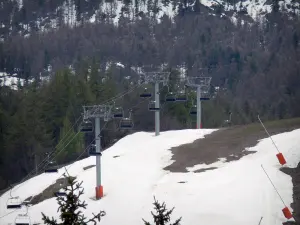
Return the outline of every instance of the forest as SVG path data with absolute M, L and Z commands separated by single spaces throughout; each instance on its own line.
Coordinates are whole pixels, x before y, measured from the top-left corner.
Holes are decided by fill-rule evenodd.
M 0 1 L 0 20 L 2 24 L 0 31 L 0 71 L 9 76 L 13 75 L 26 80 L 25 85 L 19 85 L 17 90 L 0 84 L 0 189 L 19 181 L 31 171 L 46 157 L 46 153 L 60 151 L 71 138 L 77 133 L 82 119 L 83 105 L 102 104 L 120 93 L 127 93 L 138 84 L 139 74 L 131 68 L 149 68 L 154 70 L 164 65 L 163 70 L 170 72 L 169 87 L 161 87 L 161 130 L 195 128 L 195 118 L 189 115 L 189 110 L 195 102 L 195 94 L 191 88 L 185 88 L 184 82 L 178 82 L 182 67 L 185 69 L 185 76 L 212 76 L 210 94 L 211 100 L 203 103 L 203 128 L 221 127 L 231 111 L 233 125 L 255 122 L 258 113 L 263 120 L 283 119 L 300 116 L 300 28 L 299 11 L 280 10 L 278 1 L 272 1 L 272 11 L 252 21 L 246 19 L 244 9 L 236 9 L 237 21 L 233 23 L 228 14 L 220 7 L 212 15 L 211 10 L 197 1 L 192 5 L 187 1 L 173 3 L 179 6 L 173 19 L 164 14 L 158 23 L 156 19 L 159 9 L 155 9 L 156 1 L 145 2 L 152 6 L 152 13 L 140 13 L 133 18 L 128 15 L 130 0 L 126 3 L 120 15 L 118 25 L 114 24 L 109 16 L 100 13 L 94 23 L 88 20 L 96 11 L 100 1 L 74 1 L 77 14 L 72 25 L 65 21 L 59 10 L 64 2 L 66 8 L 71 1 L 40 1 L 24 0 L 20 10 L 16 5 L 16 1 Z M 138 98 L 145 85 L 109 103 L 123 107 L 127 116 L 131 110 L 135 125 L 133 131 L 119 131 L 117 120 L 110 121 L 102 131 L 102 147 L 106 148 L 125 135 L 131 132 L 154 130 L 154 113 L 148 111 L 148 101 Z M 89 154 L 80 154 L 93 139 L 93 134 L 79 133 L 56 159 L 58 164 L 64 164 Z M 186 104 L 165 104 L 164 97 L 170 91 L 186 90 L 189 100 Z M 46 31 L 42 30 L 54 19 L 57 23 Z M 117 61 L 125 67 L 116 66 Z

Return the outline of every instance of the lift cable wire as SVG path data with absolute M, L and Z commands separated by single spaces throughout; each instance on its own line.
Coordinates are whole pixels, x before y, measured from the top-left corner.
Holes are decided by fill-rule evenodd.
M 56 152 L 54 151 L 49 154 L 49 156 L 45 157 L 39 165 L 25 176 L 19 183 L 21 183 L 23 182 L 31 176 L 29 175 L 33 175 L 33 173 L 37 171 L 37 168 L 39 173 L 41 168 L 43 169 L 48 166 L 50 160 L 51 161 L 58 156 L 58 154 L 68 146 L 71 142 L 80 132 L 79 130 L 68 143 L 68 144 L 63 147 L 59 152 Z M 110 99 L 105 102 L 106 104 L 115 100 L 121 98 L 130 93 L 136 89 L 143 85 L 143 83 L 135 85 L 133 88 L 132 88 L 127 91 L 124 92 L 117 95 Z M 67 138 L 65 138 L 74 128 L 82 116 L 79 116 L 77 120 L 76 121 L 63 138 L 58 144 L 55 148 L 57 148 L 63 144 L 60 143 L 63 143 Z M 18 189 L 21 185 L 20 186 L 15 189 L 15 190 Z M 55 154 L 57 156 L 52 156 Z M 44 165 L 42 166 L 42 164 L 44 164 Z M 71 136 L 68 137 L 70 138 Z M 51 159 L 49 158 L 52 157 Z M 46 163 L 45 165 L 44 163 Z
M 81 153 L 74 161 L 75 162 L 87 151 L 92 144 L 96 138 L 94 138 L 89 144 Z M 0 219 L 5 217 L 17 211 L 18 210 L 20 209 L 15 209 L 17 210 L 14 210 L 4 215 L 0 216 Z M 68 168 L 69 170 L 72 165 L 71 163 L 67 169 L 65 165 L 64 167 L 67 172 L 68 172 Z M 107 121 L 103 127 L 100 132 L 105 128 L 108 122 Z M 65 174 L 63 172 L 63 174 L 59 176 L 56 180 L 60 178 Z M 56 182 L 55 180 L 54 184 Z M 30 199 L 31 200 L 33 197 Z

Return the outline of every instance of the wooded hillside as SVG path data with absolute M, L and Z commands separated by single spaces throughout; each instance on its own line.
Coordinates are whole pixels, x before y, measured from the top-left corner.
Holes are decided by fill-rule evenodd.
M 47 16 L 59 19 L 59 11 L 54 12 L 51 7 L 56 8 L 61 2 L 40 1 L 38 5 L 30 5 L 34 2 L 29 0 L 22 3 L 30 8 L 13 14 L 13 20 L 8 20 L 13 10 L 15 1 L 2 1 L 0 12 L 2 22 L 8 25 L 1 28 L 0 57 L 0 72 L 16 75 L 27 80 L 27 84 L 17 90 L 1 85 L 0 98 L 0 188 L 4 188 L 10 183 L 18 181 L 34 168 L 35 163 L 44 159 L 46 152 L 60 149 L 63 145 L 58 143 L 72 127 L 73 136 L 78 130 L 78 118 L 82 112 L 82 105 L 102 103 L 119 93 L 127 91 L 138 84 L 138 76 L 132 67 L 158 66 L 165 65 L 165 70 L 171 72 L 170 90 L 178 84 L 179 69 L 184 67 L 186 76 L 204 75 L 213 77 L 211 90 L 212 100 L 203 104 L 203 127 L 220 127 L 231 111 L 233 124 L 249 123 L 256 120 L 257 112 L 264 119 L 278 119 L 300 116 L 300 46 L 299 42 L 300 30 L 299 14 L 278 10 L 278 2 L 274 1 L 272 12 L 254 22 L 245 22 L 242 11 L 238 11 L 239 15 L 236 25 L 226 16 L 221 16 L 222 11 L 215 10 L 216 15 L 211 15 L 211 11 L 197 1 L 190 7 L 184 7 L 188 2 L 182 3 L 173 19 L 163 15 L 159 24 L 151 14 L 139 15 L 138 19 L 126 18 L 126 9 L 121 15 L 118 26 L 107 19 L 98 19 L 94 24 L 83 19 L 85 15 L 92 14 L 94 9 L 92 5 L 82 8 L 77 18 L 81 22 L 72 27 L 62 23 L 46 32 L 29 28 L 30 35 L 25 37 L 23 29 L 17 26 L 22 22 L 34 28 L 39 20 Z M 135 123 L 135 130 L 154 130 L 154 114 L 147 111 L 147 101 L 142 102 L 137 95 L 144 89 L 140 88 L 116 101 L 116 105 L 122 105 L 128 115 L 128 109 L 132 109 Z M 161 122 L 163 130 L 189 128 L 194 127 L 193 118 L 188 115 L 192 102 L 191 98 L 187 104 L 163 105 Z M 77 158 L 89 142 L 93 140 L 93 136 L 80 134 L 57 159 L 59 163 L 65 163 Z M 113 141 L 126 133 L 117 131 L 117 122 L 111 122 L 103 132 L 103 147 L 110 145 Z M 108 70 L 106 65 L 113 62 L 121 62 L 125 68 L 112 65 Z M 167 88 L 161 89 L 161 100 L 163 104 Z M 50 82 L 42 82 L 40 77 L 50 77 Z M 189 92 L 189 98 L 195 93 Z M 28 82 L 34 78 L 35 83 Z M 220 87 L 217 93 L 215 87 Z M 181 89 L 185 85 L 180 83 Z

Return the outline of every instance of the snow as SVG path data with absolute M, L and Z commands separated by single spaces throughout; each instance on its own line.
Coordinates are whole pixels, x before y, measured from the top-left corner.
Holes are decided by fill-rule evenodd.
M 170 148 L 186 143 L 190 143 L 199 138 L 214 131 L 213 129 L 204 129 L 200 130 L 185 130 L 161 132 L 161 136 L 155 137 L 153 133 L 139 132 L 125 137 L 103 153 L 102 162 L 102 181 L 104 188 L 104 198 L 98 201 L 92 200 L 95 190 L 95 167 L 84 171 L 83 167 L 95 164 L 95 158 L 90 157 L 74 163 L 67 167 L 70 174 L 77 177 L 79 181 L 84 181 L 85 195 L 81 198 L 89 204 L 85 213 L 88 217 L 93 212 L 105 210 L 107 215 L 99 223 L 103 225 L 122 224 L 128 224 L 135 225 L 142 224 L 142 219 L 151 220 L 151 215 L 153 196 L 160 201 L 166 201 L 168 208 L 175 207 L 172 218 L 176 219 L 182 215 L 182 224 L 224 225 L 257 224 L 262 216 L 261 225 L 267 224 L 278 225 L 286 220 L 281 211 L 284 206 L 261 168 L 262 164 L 288 206 L 292 201 L 292 186 L 291 177 L 279 171 L 280 166 L 276 157 L 277 153 L 270 139 L 261 139 L 256 146 L 247 149 L 244 151 L 258 151 L 254 154 L 250 154 L 237 161 L 228 162 L 224 159 L 209 165 L 201 164 L 188 169 L 189 173 L 171 173 L 162 169 L 172 162 Z M 300 129 L 294 131 L 271 136 L 284 156 L 289 167 L 295 167 L 300 160 L 300 153 L 298 149 L 300 142 Z M 40 192 L 55 181 L 65 170 L 60 169 L 58 174 L 41 174 L 14 188 L 12 194 L 20 196 L 23 200 L 32 195 Z M 41 211 L 48 215 L 57 217 L 57 204 L 54 197 L 29 208 L 29 213 L 33 222 L 41 222 Z M 8 191 L 0 199 L 0 217 L 9 212 L 6 208 L 6 202 L 9 196 Z M 12 223 L 20 210 L 1 219 L 3 224 Z M 196 169 L 216 167 L 218 168 L 200 173 L 193 173 Z M 182 180 L 186 183 L 178 183 Z M 203 150 L 199 146 L 199 151 Z
M 0 86 L 7 86 L 11 88 L 12 89 L 17 90 L 18 88 L 18 81 L 21 86 L 23 86 L 25 82 L 25 80 L 24 79 L 18 78 L 17 78 L 15 73 L 13 76 L 11 76 L 3 72 L 0 72 Z M 29 82 L 31 82 L 30 79 Z

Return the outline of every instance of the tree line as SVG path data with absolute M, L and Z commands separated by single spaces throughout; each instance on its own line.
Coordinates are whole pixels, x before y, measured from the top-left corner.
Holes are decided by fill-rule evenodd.
M 300 116 L 300 87 L 299 38 L 300 32 L 299 15 L 277 10 L 275 2 L 272 12 L 254 22 L 249 23 L 239 16 L 235 25 L 227 16 L 212 15 L 210 10 L 198 3 L 190 7 L 181 7 L 172 21 L 168 16 L 163 16 L 159 24 L 150 16 L 145 15 L 133 21 L 123 13 L 117 26 L 106 20 L 93 23 L 82 23 L 74 28 L 63 24 L 56 29 L 41 33 L 33 31 L 25 38 L 18 33 L 9 35 L 0 45 L 0 71 L 23 78 L 28 81 L 25 86 L 16 91 L 4 86 L 0 86 L 0 169 L 0 189 L 19 180 L 34 168 L 35 164 L 44 158 L 47 151 L 58 151 L 62 147 L 60 142 L 70 129 L 76 135 L 78 127 L 71 128 L 82 112 L 82 105 L 98 104 L 133 87 L 138 81 L 138 74 L 132 70 L 133 67 L 158 66 L 165 65 L 165 70 L 171 72 L 171 86 L 177 86 L 176 79 L 179 75 L 179 69 L 184 67 L 186 76 L 203 75 L 212 77 L 211 101 L 203 103 L 203 127 L 220 127 L 232 111 L 232 124 L 243 124 L 255 121 L 258 112 L 263 119 L 278 119 Z M 185 104 L 163 104 L 162 121 L 162 130 L 190 128 L 195 126 L 194 119 L 188 115 L 196 93 L 189 91 L 189 101 Z M 147 101 L 139 102 L 140 89 L 115 102 L 127 109 L 132 107 L 135 124 L 135 131 L 142 130 L 150 131 L 154 129 L 153 113 L 147 111 Z M 80 134 L 57 159 L 60 164 L 75 160 L 93 138 L 92 134 L 84 135 Z M 111 145 L 115 140 L 127 134 L 117 130 L 117 122 L 111 122 L 103 132 L 103 147 Z M 113 65 L 107 70 L 107 65 L 112 62 L 122 62 L 124 69 Z M 161 91 L 162 104 L 168 89 L 164 87 Z M 50 81 L 45 83 L 41 80 L 45 77 L 50 77 Z M 8 176 L 13 171 L 14 177 Z M 29 82 L 34 77 L 34 83 Z M 48 13 L 41 11 L 44 16 Z M 216 95 L 216 86 L 219 90 Z M 42 4 L 39 9 L 44 9 Z

